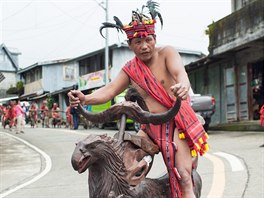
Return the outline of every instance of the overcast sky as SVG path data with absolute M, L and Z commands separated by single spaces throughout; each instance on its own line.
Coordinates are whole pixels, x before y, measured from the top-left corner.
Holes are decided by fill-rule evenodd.
M 21 54 L 19 58 L 20 67 L 24 68 L 37 62 L 42 61 L 77 57 L 82 55 L 104 47 L 106 41 L 99 35 L 99 28 L 105 20 L 105 12 L 103 8 L 99 6 L 100 0 L 35 0 L 0 0 L 0 44 L 3 43 L 8 47 L 17 49 Z M 209 24 L 222 18 L 231 13 L 231 0 L 157 0 L 160 4 L 160 12 L 163 18 L 164 24 L 162 31 L 159 23 L 156 25 L 157 39 L 158 44 L 169 44 L 179 48 L 200 51 L 207 55 L 208 37 L 204 32 Z M 131 11 L 141 7 L 147 0 L 108 0 L 109 8 L 109 21 L 113 22 L 113 16 L 117 16 L 125 24 L 129 22 L 131 17 Z M 113 29 L 108 31 L 110 36 L 109 44 L 119 43 L 125 40 L 126 36 Z

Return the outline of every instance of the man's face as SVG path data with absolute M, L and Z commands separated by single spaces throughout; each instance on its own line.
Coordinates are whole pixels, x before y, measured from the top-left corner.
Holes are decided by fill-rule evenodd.
M 129 48 L 134 52 L 136 56 L 144 62 L 145 62 L 149 61 L 152 57 L 154 52 L 156 41 L 156 40 L 153 35 L 149 35 L 149 36 L 142 38 L 133 38 L 129 44 Z

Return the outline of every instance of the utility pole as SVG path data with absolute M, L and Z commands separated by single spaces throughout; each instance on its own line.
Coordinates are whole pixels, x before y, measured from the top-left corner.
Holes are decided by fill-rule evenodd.
M 105 85 L 109 83 L 109 49 L 108 45 L 109 39 L 108 28 L 105 28 Z M 108 22 L 108 0 L 105 0 L 105 6 L 102 5 L 104 2 L 99 3 L 97 0 L 95 0 L 100 7 L 105 11 L 105 22 Z
M 105 85 L 109 83 L 109 52 L 108 41 L 109 39 L 108 28 L 105 28 L 105 37 L 106 35 L 105 44 Z M 108 21 L 108 0 L 105 0 L 105 19 L 107 23 Z

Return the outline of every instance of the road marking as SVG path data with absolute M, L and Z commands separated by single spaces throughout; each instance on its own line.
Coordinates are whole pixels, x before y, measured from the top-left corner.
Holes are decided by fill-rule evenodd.
M 44 176 L 51 170 L 52 164 L 51 158 L 46 153 L 35 146 L 22 139 L 12 135 L 8 133 L 0 132 L 1 133 L 9 136 L 16 139 L 17 140 L 22 142 L 28 146 L 33 149 L 37 152 L 44 157 L 46 164 L 45 169 L 40 173 L 36 176 L 30 180 L 15 187 L 7 191 L 0 194 L 0 198 L 2 198 L 22 188 L 35 182 L 40 179 L 40 178 Z
M 244 169 L 244 168 L 240 160 L 241 159 L 239 159 L 235 156 L 227 153 L 221 152 L 217 152 L 213 154 L 220 156 L 224 158 L 230 163 L 232 171 L 235 172 L 239 171 L 243 171 Z
M 225 172 L 224 163 L 218 158 L 214 156 L 207 153 L 203 156 L 210 160 L 213 164 L 213 172 L 212 185 L 210 191 L 207 196 L 207 198 L 212 198 L 212 197 L 216 198 L 220 197 L 219 198 L 223 197 L 223 195 L 225 184 Z

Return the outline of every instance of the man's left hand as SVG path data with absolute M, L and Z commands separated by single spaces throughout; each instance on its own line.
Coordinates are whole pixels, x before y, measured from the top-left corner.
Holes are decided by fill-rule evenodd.
M 180 99 L 184 100 L 187 99 L 188 95 L 189 87 L 182 84 L 183 83 L 179 83 L 177 84 L 176 84 L 172 86 L 170 87 L 172 88 L 170 88 L 174 95 L 175 96 Z

